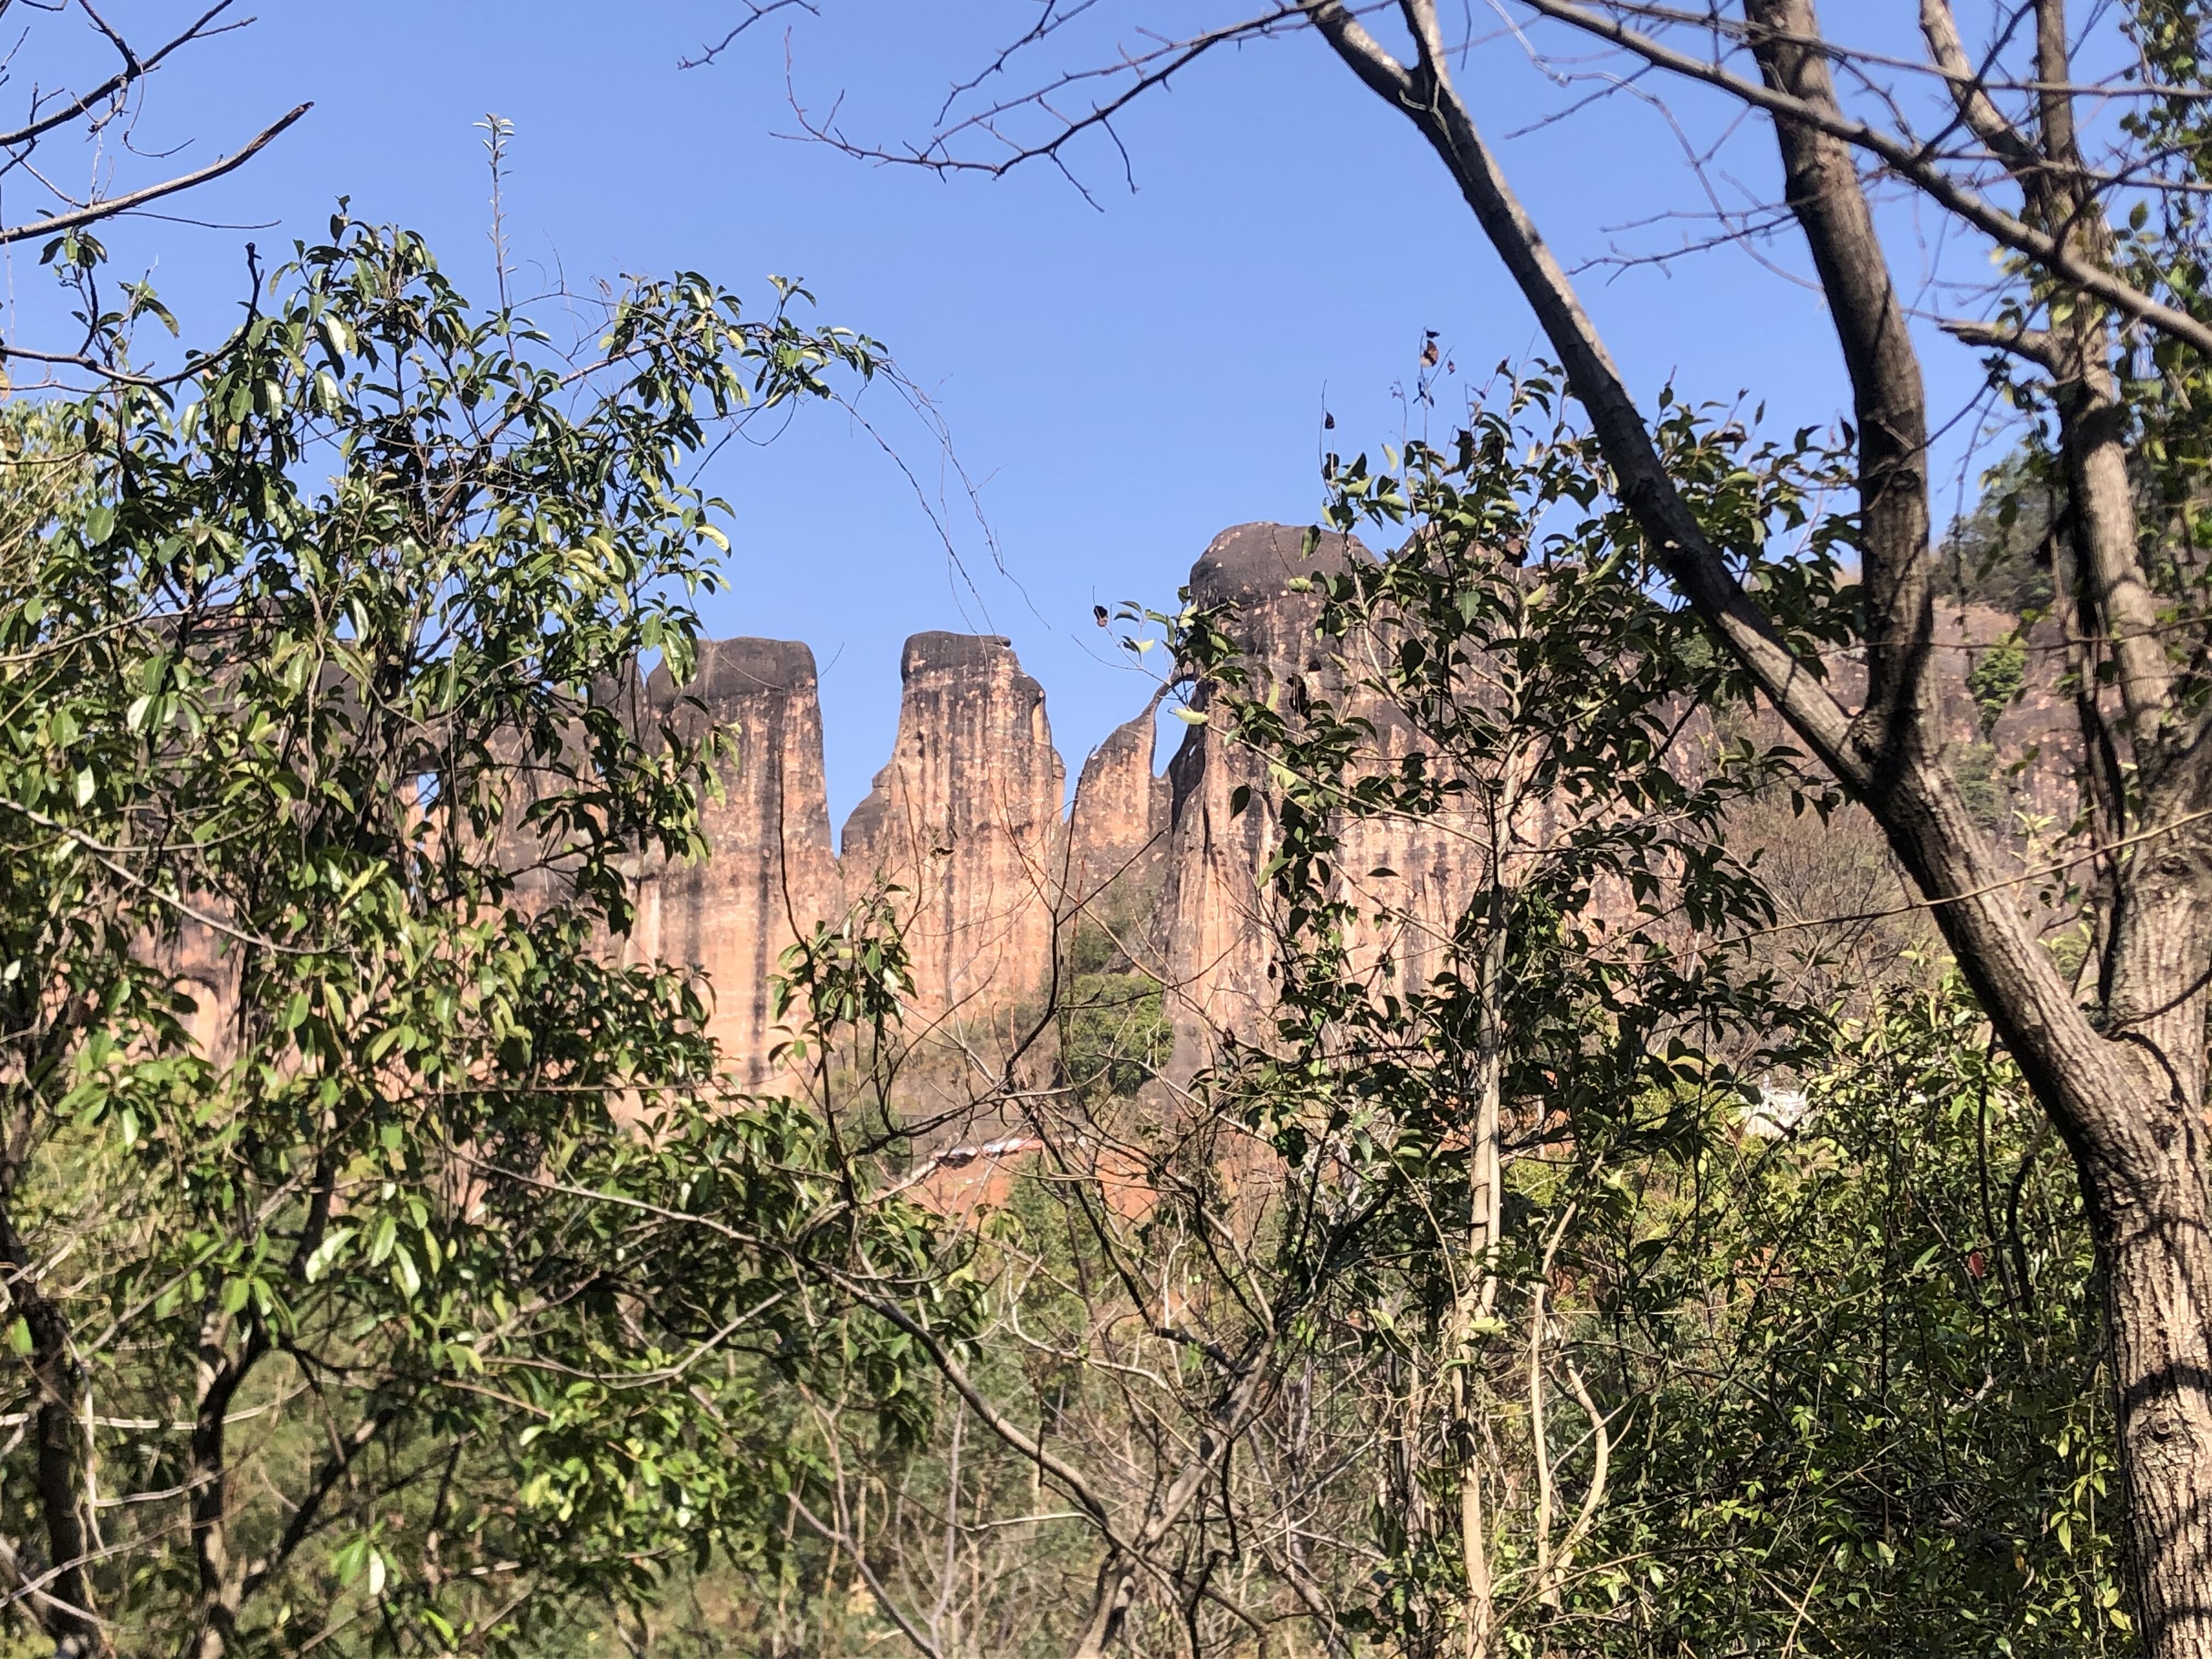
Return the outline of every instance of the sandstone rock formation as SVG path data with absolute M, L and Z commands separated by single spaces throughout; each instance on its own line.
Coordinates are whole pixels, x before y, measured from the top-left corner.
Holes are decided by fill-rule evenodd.
M 1140 714 L 1115 729 L 1085 762 L 1069 811 L 1070 849 L 1062 887 L 1066 902 L 1088 907 L 1111 906 L 1111 895 L 1151 893 L 1158 888 L 1171 821 L 1172 793 L 1169 778 L 1153 773 L 1158 699 Z
M 881 884 L 892 888 L 916 985 L 907 1040 L 976 1059 L 988 1070 L 1019 1040 L 1015 1005 L 1036 994 L 1050 974 L 1063 872 L 1065 769 L 1052 743 L 1042 687 L 1023 671 L 1006 639 L 933 632 L 913 636 L 903 650 L 902 706 L 893 756 L 845 825 L 841 849 L 845 899 L 854 902 Z
M 664 667 L 656 669 L 645 687 L 647 708 L 693 736 L 707 720 L 736 726 L 740 760 L 723 769 L 724 799 L 707 804 L 702 817 L 711 854 L 702 863 L 659 866 L 642 883 L 637 918 L 627 950 L 636 957 L 701 966 L 710 977 L 714 1000 L 710 1027 L 739 1079 L 750 1087 L 766 1082 L 774 1038 L 770 981 L 781 953 L 795 937 L 841 912 L 840 883 L 830 836 L 816 667 L 811 648 L 801 643 L 756 639 L 702 641 L 696 679 L 679 690 Z
M 737 639 L 703 645 L 698 679 L 680 693 L 659 671 L 644 689 L 651 711 L 735 723 L 743 757 L 707 816 L 709 860 L 647 875 L 629 951 L 704 969 L 714 986 L 714 1030 L 739 1078 L 756 1086 L 772 1080 L 769 979 L 791 939 L 885 885 L 902 919 L 917 984 L 904 1035 L 917 1054 L 939 1055 L 936 1088 L 984 1082 L 1027 1037 L 1079 914 L 1111 928 L 1119 951 L 1163 982 L 1175 1038 L 1170 1077 L 1187 1079 L 1225 1030 L 1252 1035 L 1273 1000 L 1268 972 L 1278 922 L 1259 879 L 1276 830 L 1261 763 L 1209 721 L 1189 728 L 1164 778 L 1152 771 L 1157 698 L 1088 757 L 1071 804 L 1040 688 L 1002 638 L 926 632 L 907 641 L 895 750 L 833 849 L 824 794 L 821 722 L 811 653 L 799 643 Z M 1986 776 L 1993 823 L 2037 812 L 2064 827 L 2075 797 L 2069 711 L 2053 693 L 2053 655 L 2032 647 L 2024 695 L 1987 730 L 1966 678 L 2012 625 L 1994 611 L 1952 608 L 1932 667 L 1961 766 Z M 1263 684 L 1342 699 L 1342 678 L 1315 629 L 1318 600 L 1287 585 L 1305 571 L 1300 529 L 1253 523 L 1218 535 L 1191 572 L 1194 602 L 1234 607 L 1231 628 Z M 1364 941 L 1411 980 L 1426 976 L 1437 944 L 1481 876 L 1465 824 L 1366 822 L 1347 835 L 1339 867 L 1405 918 L 1395 935 Z M 1355 692 L 1354 710 L 1373 720 L 1384 759 L 1404 754 L 1413 738 L 1390 711 Z M 1316 554 L 1324 562 L 1371 556 L 1355 543 L 1332 538 Z M 1049 1034 L 1026 1051 L 1033 1075 L 1050 1071 Z M 1839 691 L 1850 696 L 1856 665 L 1832 665 Z M 1211 687 L 1189 688 L 1196 713 L 1212 706 Z M 1249 809 L 1232 811 L 1235 791 L 1253 785 Z
M 1257 882 L 1275 829 L 1260 763 L 1209 723 L 1192 726 L 1169 767 L 1172 787 L 1165 896 L 1170 1009 L 1175 1036 L 1174 1073 L 1185 1079 L 1196 1070 L 1214 1030 L 1249 1030 L 1251 1015 L 1265 1003 L 1267 969 L 1276 937 L 1276 921 Z M 1285 586 L 1303 570 L 1303 532 L 1289 526 L 1249 523 L 1218 534 L 1194 567 L 1188 585 L 1192 603 L 1202 607 L 1232 606 L 1231 632 L 1259 674 L 1279 680 L 1327 673 L 1326 658 L 1313 635 L 1320 601 Z M 1214 703 L 1213 688 L 1202 684 L 1190 690 L 1193 712 L 1208 715 Z M 1233 794 L 1248 785 L 1253 791 L 1248 811 L 1233 813 Z M 1362 556 L 1339 541 L 1322 557 Z
M 1172 792 L 1165 896 L 1169 996 L 1176 1040 L 1170 1075 L 1182 1082 L 1204 1064 L 1222 1033 L 1252 1037 L 1273 1000 L 1267 972 L 1279 940 L 1279 919 L 1258 882 L 1276 830 L 1262 763 L 1209 722 L 1192 726 L 1170 767 Z M 1251 693 L 1265 697 L 1269 688 L 1330 699 L 1374 724 L 1379 759 L 1397 760 L 1413 746 L 1413 736 L 1395 711 L 1368 694 L 1347 691 L 1331 646 L 1316 637 L 1320 599 L 1287 586 L 1299 575 L 1373 556 L 1355 541 L 1326 537 L 1304 559 L 1303 530 L 1261 522 L 1233 527 L 1216 538 L 1193 568 L 1188 592 L 1196 605 L 1231 607 L 1230 631 L 1257 678 Z M 1356 893 L 1383 901 L 1406 918 L 1386 935 L 1371 933 L 1357 944 L 1371 959 L 1387 953 L 1399 975 L 1425 978 L 1443 937 L 1480 873 L 1460 826 L 1449 819 L 1419 824 L 1395 819 L 1363 821 L 1346 831 L 1339 865 Z M 1194 712 L 1211 711 L 1212 689 L 1200 684 L 1191 693 Z M 1244 811 L 1233 810 L 1238 788 L 1251 790 Z
M 1187 1080 L 1228 1031 L 1249 1037 L 1265 1027 L 1279 917 L 1260 880 L 1277 830 L 1262 763 L 1211 720 L 1190 726 L 1164 777 L 1152 770 L 1159 693 L 1088 757 L 1071 802 L 1041 689 L 1003 638 L 925 632 L 906 642 L 896 748 L 835 845 L 826 803 L 823 727 L 812 653 L 801 643 L 753 639 L 702 641 L 696 678 L 679 689 L 663 668 L 623 690 L 641 726 L 733 726 L 739 754 L 702 816 L 709 857 L 692 866 L 646 860 L 627 956 L 700 968 L 712 982 L 711 1030 L 741 1085 L 775 1084 L 773 978 L 787 946 L 867 896 L 890 888 L 917 981 L 902 1036 L 917 1052 L 939 1056 L 936 1088 L 988 1088 L 1019 1049 L 1024 1085 L 1051 1082 L 1058 1049 L 1040 1016 L 1054 979 L 1085 975 L 1160 986 L 1174 1040 L 1168 1078 Z M 2065 841 L 2077 808 L 2079 749 L 2059 641 L 2045 624 L 2020 646 L 2014 619 L 1987 607 L 1943 603 L 1929 669 L 1954 765 L 1989 827 L 2008 836 L 2016 869 L 2041 868 Z M 1291 585 L 1312 570 L 1297 527 L 1248 523 L 1218 535 L 1191 571 L 1193 601 L 1226 609 L 1260 692 L 1337 699 L 1372 723 L 1383 763 L 1408 753 L 1414 736 L 1389 708 L 1345 685 L 1334 645 L 1316 638 L 1317 598 Z M 1424 980 L 1482 872 L 1481 836 L 1463 823 L 1375 819 L 1347 830 L 1336 868 L 1395 929 L 1355 942 L 1412 983 Z M 1787 919 L 1910 908 L 1870 827 L 1849 816 L 1805 847 L 1781 894 Z M 221 1051 L 237 965 L 208 930 L 189 927 L 167 952 L 178 981 L 198 1005 L 192 1029 L 208 1052 Z M 507 845 L 523 904 L 561 878 L 558 848 Z M 1373 556 L 1354 541 L 1325 538 L 1314 556 L 1323 567 Z M 1849 704 L 1863 674 L 1847 654 L 1827 665 L 1838 695 Z M 1112 946 L 1086 966 L 1075 962 L 1085 919 Z M 1860 853 L 1842 879 L 1826 847 L 1856 836 Z M 2016 672 L 2009 700 L 1987 671 L 2010 658 Z M 1212 687 L 1188 687 L 1195 714 L 1214 708 Z M 2022 882 L 2021 903 L 2037 906 L 2039 881 Z

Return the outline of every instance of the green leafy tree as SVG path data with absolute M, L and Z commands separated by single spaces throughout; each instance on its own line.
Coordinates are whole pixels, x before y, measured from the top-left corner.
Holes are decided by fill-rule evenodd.
M 1527 377 L 1442 448 L 1415 441 L 1387 472 L 1330 458 L 1333 530 L 1406 528 L 1401 545 L 1377 558 L 1344 541 L 1307 576 L 1328 671 L 1285 682 L 1239 650 L 1233 617 L 1179 618 L 1182 653 L 1209 683 L 1203 716 L 1263 762 L 1267 787 L 1239 790 L 1237 805 L 1270 814 L 1268 877 L 1282 923 L 1275 1017 L 1211 1082 L 1224 1109 L 1243 1112 L 1292 1171 L 1276 1270 L 1400 1381 L 1374 1407 L 1407 1451 L 1373 1522 L 1392 1563 L 1381 1594 L 1344 1607 L 1343 1620 L 1419 1651 L 1497 1652 L 1553 1613 L 1606 1497 L 1613 1415 L 1558 1337 L 1552 1278 L 1581 1260 L 1584 1231 L 1624 1173 L 1700 1143 L 1794 1053 L 1801 1017 L 1747 944 L 1777 918 L 1753 862 L 1729 850 L 1729 812 L 1763 791 L 1796 792 L 1800 810 L 1833 804 L 1779 751 L 1723 738 L 1711 715 L 1742 697 L 1739 678 L 1698 640 L 1695 619 L 1661 601 L 1635 536 L 1605 494 L 1596 446 L 1556 409 L 1553 381 Z M 1810 513 L 1829 459 L 1808 443 L 1778 451 L 1738 425 L 1677 408 L 1666 429 L 1674 465 L 1737 545 L 1796 529 L 1811 543 L 1796 603 L 1808 639 L 1835 629 L 1828 530 Z M 1466 879 L 1445 901 L 1370 865 L 1395 830 L 1425 866 L 1437 846 Z M 1545 1398 L 1583 1413 L 1577 1443 Z
M 1639 1401 L 1616 1437 L 1613 1493 L 1560 1613 L 1558 1643 L 1577 1652 L 1788 1652 L 2065 1655 L 2126 1651 L 2134 1640 L 2124 1601 L 2111 1404 L 2101 1368 L 2089 1237 L 2064 1154 L 1956 978 L 1935 988 L 1893 992 L 1837 1041 L 1784 1114 L 1628 1173 L 1589 1243 L 1573 1319 L 1584 1351 L 1611 1376 L 1639 1378 Z
M 1336 1631 L 1407 1652 L 2101 1652 L 2133 1643 L 2118 1548 L 2115 1428 L 2101 1367 L 2089 1232 L 2063 1152 L 1961 984 L 1875 994 L 1864 1022 L 1843 1026 L 1788 1000 L 1761 942 L 1779 921 L 1737 821 L 1790 795 L 1814 819 L 1836 804 L 1793 756 L 1744 740 L 1746 686 L 1653 583 L 1633 529 L 1607 496 L 1601 454 L 1534 378 L 1442 449 L 1413 443 L 1389 473 L 1331 459 L 1333 530 L 1407 526 L 1401 544 L 1379 558 L 1340 542 L 1311 567 L 1327 672 L 1290 675 L 1241 651 L 1233 616 L 1180 617 L 1183 653 L 1207 679 L 1202 716 L 1265 768 L 1238 805 L 1269 815 L 1279 1008 L 1199 1092 L 1271 1138 L 1286 1176 L 1265 1224 L 1285 1346 L 1328 1377 L 1337 1431 L 1367 1474 L 1365 1506 L 1328 1494 L 1336 1526 L 1388 1563 L 1370 1585 L 1320 1572 Z M 1810 646 L 1838 628 L 1836 583 L 1818 574 L 1839 532 L 1814 510 L 1834 459 L 1818 447 L 1763 446 L 1734 422 L 1674 406 L 1662 436 L 1706 525 L 1738 550 L 1801 537 L 1806 580 L 1765 594 Z M 1392 840 L 1420 858 L 1425 836 L 1447 838 L 1474 879 L 1440 915 L 1370 862 Z
M 0 1470 L 0 1572 L 7 1616 L 78 1652 L 507 1652 L 550 1639 L 581 1604 L 641 1600 L 672 1562 L 720 1547 L 741 1563 L 767 1547 L 794 1468 L 769 1402 L 780 1377 L 856 1375 L 895 1426 L 915 1409 L 896 1333 L 844 1323 L 822 1302 L 820 1268 L 863 1253 L 890 1278 L 926 1257 L 922 1222 L 896 1201 L 854 1209 L 818 1122 L 798 1107 L 730 1094 L 686 972 L 614 961 L 640 860 L 700 856 L 699 805 L 731 743 L 637 708 L 640 665 L 656 652 L 684 676 L 720 534 L 690 471 L 717 428 L 868 378 L 880 361 L 867 340 L 801 323 L 794 287 L 763 317 L 696 274 L 636 284 L 611 301 L 594 336 L 562 352 L 519 314 L 471 311 L 416 236 L 340 216 L 251 301 L 232 337 L 167 377 L 131 369 L 128 331 L 159 306 L 143 288 L 98 304 L 99 248 L 81 237 L 49 250 L 83 292 L 107 379 L 96 394 L 15 415 L 0 558 L 0 1231 L 11 1444 Z

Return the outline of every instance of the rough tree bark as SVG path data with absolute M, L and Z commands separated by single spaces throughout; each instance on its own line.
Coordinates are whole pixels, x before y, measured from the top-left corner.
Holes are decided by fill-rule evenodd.
M 90 1553 L 82 1474 L 86 1437 L 83 1373 L 66 1316 L 40 1286 L 36 1265 L 8 1212 L 8 1194 L 0 1190 L 0 1273 L 4 1273 L 9 1304 L 31 1335 L 30 1363 L 38 1393 L 33 1425 L 36 1455 L 33 1486 L 44 1524 L 46 1563 L 42 1570 L 11 1547 L 10 1599 L 18 1597 L 59 1649 L 85 1656 L 102 1653 L 108 1647 L 86 1569 Z

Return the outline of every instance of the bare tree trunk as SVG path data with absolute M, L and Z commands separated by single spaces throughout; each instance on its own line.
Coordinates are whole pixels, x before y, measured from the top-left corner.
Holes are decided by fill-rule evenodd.
M 2132 1098 L 2090 1119 L 2092 1135 L 2054 1113 L 2082 1171 L 2103 1276 L 2127 1508 L 2130 1560 L 2146 1647 L 2160 1659 L 2212 1659 L 2212 1195 L 2206 1181 L 2205 972 L 2208 907 L 2201 871 L 2166 846 L 2129 854 L 2139 865 L 2119 884 L 2100 986 L 2106 1033 L 2119 1048 Z
M 94 1605 L 87 1568 L 89 1546 L 82 1474 L 85 1434 L 84 1378 L 67 1319 L 39 1285 L 33 1263 L 0 1194 L 0 1264 L 3 1264 L 9 1303 L 31 1334 L 31 1366 L 39 1393 L 33 1419 L 36 1451 L 33 1486 L 46 1533 L 46 1567 L 43 1576 L 23 1562 L 27 1578 L 46 1582 L 22 1596 L 28 1610 L 49 1635 L 82 1656 L 106 1653 L 109 1646 Z
M 258 1319 L 252 1322 L 234 1358 L 226 1352 L 231 1319 L 211 1310 L 204 1319 L 196 1379 L 197 1404 L 190 1444 L 191 1535 L 199 1577 L 198 1632 L 191 1650 L 195 1659 L 222 1659 L 235 1641 L 249 1570 L 231 1554 L 227 1419 L 241 1384 L 267 1352 L 266 1332 Z
M 1482 1415 L 1486 1404 L 1478 1382 L 1484 1322 L 1494 1316 L 1498 1297 L 1498 1251 L 1503 1216 L 1501 984 L 1505 945 L 1503 885 L 1493 878 L 1479 979 L 1479 1021 L 1475 1074 L 1476 1119 L 1469 1155 L 1469 1210 L 1466 1257 L 1455 1301 L 1453 1332 L 1452 1437 L 1459 1455 L 1459 1522 L 1463 1563 L 1463 1650 L 1467 1659 L 1487 1659 L 1495 1631 L 1495 1589 L 1489 1553 L 1489 1523 L 1484 1498 Z M 1494 812 L 1491 830 L 1493 866 L 1497 857 L 1498 824 Z
M 2159 1659 L 2204 1659 L 2212 1655 L 2212 1243 L 2201 1182 L 2184 1173 L 2176 1159 L 2167 1161 L 2169 1182 L 2142 1202 L 2099 1205 L 2100 1257 L 2104 1273 L 2135 1589 L 2146 1648 Z
M 1218 1472 L 1222 1460 L 1248 1428 L 1266 1396 L 1268 1373 L 1265 1351 L 1248 1354 L 1245 1366 L 1219 1396 L 1194 1455 L 1152 1505 L 1141 1527 L 1127 1543 L 1110 1536 L 1099 1571 L 1091 1608 L 1072 1659 L 1097 1659 L 1119 1638 L 1133 1591 L 1135 1572 Z M 1202 1577 L 1193 1597 L 1205 1594 Z
M 1111 1547 L 1100 1569 L 1088 1618 L 1076 1646 L 1071 1651 L 1071 1659 L 1098 1659 L 1117 1638 L 1132 1595 L 1133 1567 L 1126 1556 Z

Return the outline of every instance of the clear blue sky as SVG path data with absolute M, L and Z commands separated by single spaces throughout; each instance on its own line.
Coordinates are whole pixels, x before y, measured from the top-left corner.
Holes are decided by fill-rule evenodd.
M 163 70 L 135 142 L 146 151 L 190 138 L 180 165 L 211 159 L 297 101 L 317 108 L 250 167 L 194 199 L 197 214 L 276 230 L 140 225 L 109 237 L 125 265 L 145 264 L 204 339 L 227 326 L 249 234 L 269 249 L 318 227 L 336 198 L 428 232 L 465 289 L 491 291 L 481 115 L 495 110 L 516 124 L 507 212 L 516 258 L 564 270 L 568 281 L 690 266 L 748 289 L 769 271 L 807 279 L 825 317 L 875 334 L 939 404 L 1013 579 L 998 576 L 971 526 L 961 543 L 981 597 L 965 592 L 903 477 L 836 411 L 808 412 L 773 447 L 728 457 L 714 481 L 736 506 L 731 592 L 710 602 L 711 629 L 806 640 L 821 662 L 832 811 L 841 821 L 888 753 L 896 713 L 899 643 L 934 627 L 1004 632 L 1042 683 L 1069 769 L 1147 693 L 1091 620 L 1093 601 L 1165 603 L 1214 532 L 1247 519 L 1311 520 L 1324 398 L 1346 450 L 1394 439 L 1424 329 L 1434 329 L 1464 371 L 1533 350 L 1533 323 L 1432 157 L 1310 38 L 1255 46 L 1201 67 L 1121 124 L 1138 188 L 1130 194 L 1110 149 L 1093 143 L 1074 157 L 1103 211 L 1042 167 L 998 182 L 866 166 L 821 147 L 790 142 L 781 21 L 712 68 L 679 72 L 678 59 L 734 21 L 725 0 L 604 5 L 566 0 L 265 0 L 256 25 Z M 1675 267 L 1587 274 L 1587 293 L 1640 396 L 1671 375 L 1692 396 L 1764 396 L 1776 427 L 1832 420 L 1847 397 L 1815 298 L 1730 250 Z M 839 94 L 852 131 L 890 139 L 920 131 L 946 83 L 1035 12 L 1025 0 L 827 0 L 820 22 L 791 12 L 797 83 L 817 106 Z M 1670 246 L 1688 227 L 1636 222 L 1703 204 L 1669 125 L 1650 105 L 1625 96 L 1504 145 L 1522 190 L 1568 258 Z M 1498 136 L 1589 91 L 1548 83 L 1510 38 L 1481 46 L 1466 73 Z M 43 307 L 35 248 L 15 248 L 5 280 L 24 324 Z M 1972 390 L 1972 359 L 1939 348 L 1933 368 L 1943 410 Z M 902 455 L 934 483 L 938 461 L 919 429 L 888 420 Z M 1765 188 L 1771 167 L 1757 144 L 1729 157 L 1747 187 Z M 118 11 L 155 27 L 186 8 L 145 0 Z

